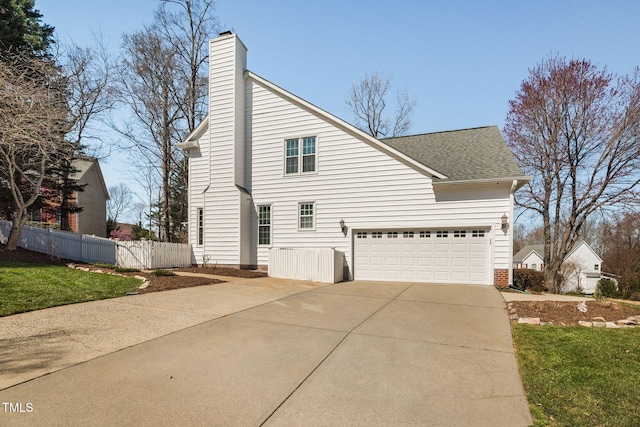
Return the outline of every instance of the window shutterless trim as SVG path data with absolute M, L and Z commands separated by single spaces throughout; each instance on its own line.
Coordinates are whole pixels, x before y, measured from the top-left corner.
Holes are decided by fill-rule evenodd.
M 270 204 L 257 205 L 258 223 L 258 246 L 267 246 L 271 245 L 272 237 L 272 209 Z
M 318 138 L 315 134 L 294 138 L 287 138 L 284 142 L 283 165 L 283 174 L 286 176 L 292 176 L 306 174 L 312 174 L 317 173 L 318 167 Z
M 315 202 L 299 202 L 298 205 L 298 231 L 311 231 L 315 230 L 316 216 L 316 211 Z
M 196 213 L 196 221 L 197 227 L 196 232 L 197 246 L 202 246 L 204 242 L 204 217 L 203 208 L 197 208 Z

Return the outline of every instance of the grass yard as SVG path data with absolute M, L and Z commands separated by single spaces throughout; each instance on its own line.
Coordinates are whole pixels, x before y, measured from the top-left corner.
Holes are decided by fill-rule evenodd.
M 57 265 L 7 261 L 0 260 L 0 317 L 18 313 L 74 303 L 117 297 L 134 290 L 141 284 L 140 280 L 129 277 L 124 277 L 80 271 Z
M 520 325 L 514 324 L 512 331 L 521 374 L 536 426 L 640 426 L 640 405 L 638 399 L 640 395 L 640 328 L 618 329 Z

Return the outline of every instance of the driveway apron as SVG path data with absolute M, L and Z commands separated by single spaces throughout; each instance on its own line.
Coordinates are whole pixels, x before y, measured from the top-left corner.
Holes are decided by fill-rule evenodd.
M 99 425 L 279 426 L 283 425 L 336 426 L 384 425 L 477 426 L 524 426 L 532 424 L 512 347 L 510 327 L 504 301 L 496 288 L 477 286 L 355 281 L 325 286 L 319 286 L 229 314 L 74 365 L 0 391 L 0 402 L 11 403 L 0 409 L 0 425 Z M 266 289 L 260 286 L 261 299 Z

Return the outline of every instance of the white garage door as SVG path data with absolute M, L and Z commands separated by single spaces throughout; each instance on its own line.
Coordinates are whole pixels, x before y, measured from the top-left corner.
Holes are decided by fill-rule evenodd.
M 489 230 L 483 229 L 460 228 L 460 229 L 404 230 L 397 231 L 379 230 L 357 231 L 354 236 L 354 277 L 359 280 L 408 281 L 417 281 L 437 283 L 489 284 Z

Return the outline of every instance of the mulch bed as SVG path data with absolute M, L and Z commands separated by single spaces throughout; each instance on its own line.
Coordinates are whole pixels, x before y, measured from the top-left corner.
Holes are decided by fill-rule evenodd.
M 245 278 L 254 278 L 267 277 L 267 273 L 258 271 L 250 270 L 245 270 L 232 268 L 214 267 L 192 267 L 190 268 L 183 268 L 173 269 L 173 271 L 184 272 L 198 273 L 216 275 L 229 276 Z
M 551 322 L 555 325 L 577 325 L 579 321 L 592 321 L 597 317 L 603 318 L 609 322 L 615 322 L 619 320 L 625 319 L 631 316 L 640 315 L 640 308 L 634 308 L 609 301 L 586 301 L 587 312 L 583 313 L 577 309 L 579 302 L 536 301 L 515 301 L 510 303 L 515 310 L 518 316 L 525 317 L 540 318 L 541 322 Z

